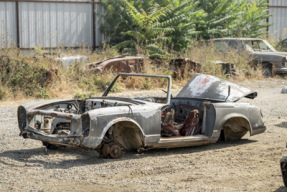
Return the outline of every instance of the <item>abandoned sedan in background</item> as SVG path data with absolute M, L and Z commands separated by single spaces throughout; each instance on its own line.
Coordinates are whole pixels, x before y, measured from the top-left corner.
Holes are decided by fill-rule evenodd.
M 235 103 L 243 97 L 253 99 L 257 96 L 256 92 L 210 75 L 195 74 L 183 88 L 175 98 L 171 94 L 172 80 L 170 76 L 163 76 L 125 73 L 119 73 L 107 88 L 101 97 L 95 97 L 83 99 L 77 99 L 46 101 L 25 104 L 18 107 L 18 122 L 21 136 L 42 141 L 47 148 L 51 148 L 59 146 L 69 146 L 96 150 L 105 157 L 117 158 L 121 155 L 122 151 L 135 149 L 140 150 L 193 146 L 214 143 L 220 139 L 239 139 L 249 132 L 251 136 L 264 132 L 265 128 L 260 110 L 257 106 L 246 103 Z M 122 90 L 116 94 L 115 90 Z
M 248 51 L 247 52 L 252 61 L 251 61 L 250 65 L 255 66 L 262 66 L 262 72 L 263 76 L 268 77 L 272 76 L 276 73 L 287 73 L 287 62 L 286 60 L 287 52 L 280 52 L 276 51 L 274 47 L 265 40 L 260 39 L 256 38 L 218 38 L 208 41 L 214 43 L 214 47 L 215 51 L 220 52 L 224 54 L 229 54 L 231 50 L 227 48 L 229 47 L 235 49 L 241 55 L 244 51 Z

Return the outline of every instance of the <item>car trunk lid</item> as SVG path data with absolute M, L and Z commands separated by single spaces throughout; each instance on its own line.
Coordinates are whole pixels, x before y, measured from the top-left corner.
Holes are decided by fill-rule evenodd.
M 193 75 L 193 76 L 176 97 L 177 98 L 194 98 L 207 100 L 222 101 L 229 101 L 233 102 L 237 101 L 243 97 L 253 99 L 257 96 L 257 92 L 255 92 L 249 89 L 213 76 L 209 75 L 201 74 L 197 74 L 197 73 Z M 230 86 L 230 96 L 228 92 L 228 90 L 228 86 Z

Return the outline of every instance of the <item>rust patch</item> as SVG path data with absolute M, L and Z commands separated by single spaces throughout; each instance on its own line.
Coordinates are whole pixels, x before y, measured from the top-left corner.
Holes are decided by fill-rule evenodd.
M 131 72 L 137 73 L 142 72 L 144 68 L 144 59 L 140 57 L 125 57 L 121 56 L 119 57 L 111 58 L 107 60 L 102 61 L 93 63 L 90 63 L 84 66 L 84 70 L 94 71 L 97 74 L 102 74 L 106 72 L 111 71 L 117 73 L 123 72 L 126 73 L 133 73 Z

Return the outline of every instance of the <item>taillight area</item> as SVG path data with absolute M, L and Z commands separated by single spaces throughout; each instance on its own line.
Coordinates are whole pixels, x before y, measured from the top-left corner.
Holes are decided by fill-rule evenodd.
M 25 128 L 26 128 L 27 123 L 26 120 L 26 110 L 23 106 L 19 106 L 18 109 L 18 113 L 17 111 L 18 117 L 18 124 L 20 129 L 23 130 Z
M 90 116 L 87 114 L 83 115 L 82 114 L 81 120 L 82 118 L 82 135 L 85 137 L 89 136 L 90 130 Z

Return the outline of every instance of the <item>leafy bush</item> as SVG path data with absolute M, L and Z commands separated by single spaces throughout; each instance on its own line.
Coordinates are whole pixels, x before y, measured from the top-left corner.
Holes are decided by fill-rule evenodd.
M 55 68 L 56 64 L 54 60 L 38 57 L 37 60 L 30 56 L 19 54 L 19 50 L 15 49 L 5 49 L 5 59 L 2 54 L 0 58 L 0 99 L 11 97 L 28 97 L 48 99 L 53 98 L 68 98 L 72 96 L 76 98 L 86 98 L 95 95 L 100 95 L 108 86 L 114 78 L 116 74 L 112 73 L 108 71 L 103 74 L 96 74 L 91 71 L 83 70 L 83 64 L 73 65 L 64 71 L 60 66 L 56 77 L 51 81 L 47 81 L 47 72 L 51 69 Z M 195 41 L 185 52 L 181 52 L 177 57 L 186 58 L 190 58 L 203 66 L 203 73 L 225 78 L 222 75 L 220 65 L 216 65 L 213 61 L 223 61 L 235 64 L 239 76 L 235 76 L 236 79 L 253 78 L 262 79 L 261 71 L 251 68 L 248 63 L 250 58 L 238 54 L 235 50 L 231 50 L 229 55 L 222 55 L 215 53 L 212 46 L 208 46 L 200 41 Z M 161 64 L 154 64 L 152 60 L 147 56 L 143 56 L 145 64 L 143 73 L 157 75 L 173 75 L 174 69 L 169 68 L 169 59 L 164 59 Z M 90 57 L 91 62 L 96 62 L 113 56 L 117 54 L 110 46 L 106 46 L 103 50 L 97 50 L 97 52 L 91 52 L 85 51 L 76 53 Z M 150 81 L 142 77 L 142 81 L 131 81 L 130 87 L 143 87 L 146 89 L 155 89 L 166 83 L 164 80 Z M 176 77 L 173 81 L 173 88 L 183 86 L 192 76 L 194 72 L 189 70 L 184 70 L 184 74 Z M 110 91 L 118 93 L 126 89 L 120 83 L 114 85 Z M 70 53 L 65 50 L 65 54 L 75 54 L 73 49 Z M 250 74 L 247 78 L 244 75 L 246 71 Z M 56 50 L 60 52 L 64 52 L 64 50 Z
M 110 44 L 115 45 L 121 51 L 128 52 L 135 55 L 139 53 L 145 55 L 166 55 L 169 53 L 186 51 L 196 39 L 207 39 L 221 37 L 258 37 L 265 33 L 266 27 L 272 24 L 260 22 L 271 16 L 268 12 L 268 5 L 267 0 L 188 0 L 150 0 L 146 1 L 136 0 L 120 0 L 116 1 L 106 0 L 101 1 L 106 10 L 106 14 L 96 13 L 105 20 L 101 26 L 101 31 L 110 38 Z
M 82 99 L 89 98 L 93 96 L 95 94 L 91 93 L 87 94 L 80 93 L 76 93 L 74 97 L 76 99 L 80 99 L 78 98 Z
M 0 91 L 0 100 L 2 100 L 6 95 L 6 91 L 1 88 Z

